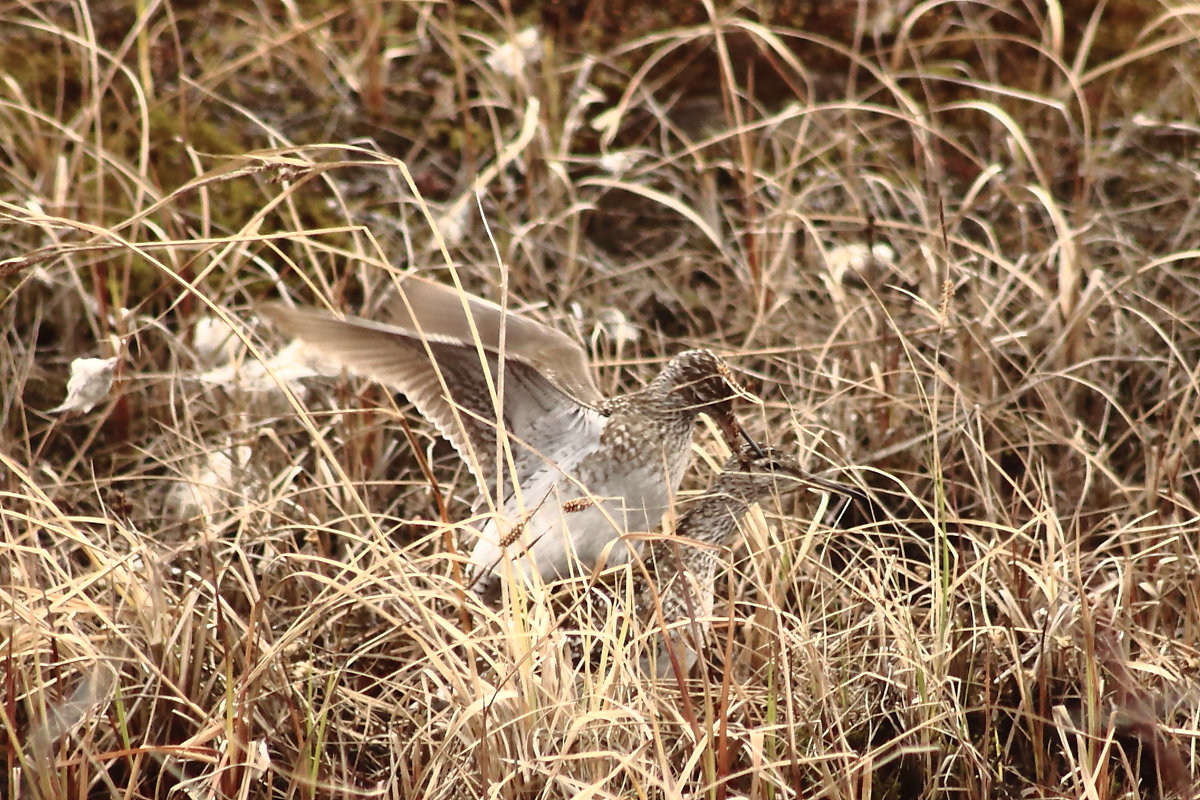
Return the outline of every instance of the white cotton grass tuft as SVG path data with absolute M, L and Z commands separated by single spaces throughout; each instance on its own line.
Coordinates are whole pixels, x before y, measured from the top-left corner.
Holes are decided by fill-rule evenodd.
M 541 36 L 536 28 L 528 27 L 517 33 L 512 40 L 498 46 L 486 57 L 485 62 L 490 69 L 510 77 L 514 77 L 524 71 L 526 67 L 540 61 L 544 51 Z
M 838 284 L 843 284 L 851 277 L 868 282 L 879 272 L 894 265 L 896 260 L 896 253 L 889 245 L 880 243 L 869 246 L 865 243 L 857 242 L 830 248 L 825 255 L 825 262 L 831 276 Z
M 203 364 L 216 366 L 226 364 L 234 359 L 242 347 L 242 343 L 234 334 L 228 323 L 214 316 L 202 316 L 195 321 L 192 330 L 192 344 L 197 360 Z
M 641 329 L 627 318 L 618 308 L 607 308 L 600 312 L 597 319 L 596 332 L 605 335 L 620 348 L 637 343 L 641 336 Z
M 110 391 L 118 358 L 114 357 L 106 359 L 88 358 L 78 358 L 71 362 L 69 378 L 66 389 L 66 397 L 60 405 L 50 409 L 48 413 L 59 413 L 71 411 L 86 413 L 103 400 Z
M 232 449 L 231 453 L 216 451 L 205 454 L 201 460 L 185 472 L 182 478 L 172 483 L 163 500 L 163 512 L 165 517 L 180 521 L 199 518 L 210 521 L 219 513 L 238 504 L 240 495 L 237 489 L 242 485 L 246 468 L 250 461 L 251 451 L 249 447 L 240 446 Z
M 601 169 L 610 174 L 623 175 L 649 155 L 648 151 L 635 149 L 609 150 L 599 158 L 598 165 Z
M 303 396 L 303 387 L 298 382 L 304 379 L 321 376 L 338 376 L 342 369 L 299 341 L 293 341 L 269 359 L 243 362 L 233 361 L 200 374 L 196 378 L 203 383 L 251 393 L 278 393 L 280 382 L 288 384 L 294 391 Z

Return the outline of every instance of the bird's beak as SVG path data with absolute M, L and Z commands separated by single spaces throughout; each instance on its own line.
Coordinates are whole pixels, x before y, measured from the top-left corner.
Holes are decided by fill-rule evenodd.
M 725 409 L 720 413 L 713 416 L 721 430 L 728 446 L 734 451 L 740 450 L 743 439 L 754 447 L 758 446 L 745 431 L 731 409 Z
M 867 495 L 856 487 L 819 477 L 803 471 L 793 476 L 798 484 L 797 488 L 806 487 L 834 493 L 865 503 L 869 502 Z
M 738 424 L 738 428 L 741 436 L 754 454 L 755 458 L 765 458 L 766 454 L 759 443 L 758 443 L 747 433 L 743 427 Z

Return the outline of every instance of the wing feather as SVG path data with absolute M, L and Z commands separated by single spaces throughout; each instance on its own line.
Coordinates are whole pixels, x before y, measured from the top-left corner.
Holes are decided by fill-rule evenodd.
M 502 339 L 506 356 L 526 363 L 581 404 L 596 405 L 603 397 L 594 383 L 585 352 L 579 344 L 560 331 L 504 309 L 499 305 L 435 281 L 408 274 L 399 284 L 401 297 L 389 306 L 393 324 L 406 330 L 474 346 L 476 335 L 484 348 L 492 352 L 500 352 Z
M 504 361 L 502 410 L 513 456 L 512 482 L 498 447 L 498 415 L 477 348 L 425 328 L 425 338 L 405 329 L 353 317 L 339 319 L 323 311 L 288 308 L 277 304 L 264 304 L 259 312 L 284 332 L 309 344 L 355 373 L 373 379 L 405 395 L 451 443 L 471 469 L 484 493 L 497 492 L 506 499 L 516 486 L 528 486 L 532 476 L 558 460 L 559 453 L 580 437 L 596 437 L 603 422 L 601 413 L 571 395 L 523 361 L 509 356 Z M 498 388 L 500 356 L 486 348 L 483 354 L 494 387 Z

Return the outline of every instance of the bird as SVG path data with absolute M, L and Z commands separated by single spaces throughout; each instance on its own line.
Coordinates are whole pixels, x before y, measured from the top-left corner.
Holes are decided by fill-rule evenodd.
M 499 598 L 505 573 L 527 581 L 537 574 L 544 580 L 588 573 L 599 564 L 611 566 L 627 561 L 641 545 L 633 540 L 616 541 L 625 533 L 652 531 L 665 513 L 689 463 L 694 424 L 700 412 L 712 418 L 732 447 L 745 435 L 732 409 L 736 398 L 762 403 L 742 386 L 724 360 L 708 349 L 689 349 L 674 356 L 644 388 L 617 396 L 604 397 L 593 380 L 584 349 L 563 333 L 486 300 L 433 280 L 409 274 L 398 283 L 399 295 L 387 323 L 264 302 L 258 310 L 277 327 L 347 369 L 401 392 L 450 442 L 475 476 L 480 492 L 473 511 L 485 518 L 469 560 L 466 581 L 471 591 L 488 603 Z
M 559 600 L 558 607 L 567 606 L 565 629 L 579 631 L 568 636 L 571 657 L 576 664 L 595 659 L 603 641 L 578 634 L 604 625 L 600 615 L 619 613 L 636 618 L 636 625 L 619 625 L 617 630 L 650 635 L 650 644 L 638 664 L 643 674 L 665 679 L 673 674 L 672 653 L 682 676 L 687 674 L 699 658 L 701 639 L 714 605 L 714 582 L 721 551 L 733 542 L 743 518 L 753 505 L 772 495 L 808 488 L 826 491 L 865 501 L 867 497 L 857 488 L 811 475 L 792 457 L 775 448 L 758 445 L 747 437 L 747 443 L 730 457 L 704 493 L 689 501 L 677 520 L 672 534 L 660 534 L 653 538 L 640 560 L 617 571 L 616 580 L 597 580 L 588 586 L 593 596 L 570 604 Z

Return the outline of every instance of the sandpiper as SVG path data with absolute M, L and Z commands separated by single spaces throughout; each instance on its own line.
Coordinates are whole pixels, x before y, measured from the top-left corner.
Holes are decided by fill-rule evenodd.
M 795 459 L 771 447 L 760 447 L 751 442 L 727 461 L 706 492 L 690 501 L 676 522 L 674 533 L 654 539 L 642 557 L 642 563 L 628 566 L 630 584 L 597 582 L 591 589 L 603 597 L 579 604 L 580 630 L 590 626 L 588 616 L 620 608 L 624 598 L 632 598 L 637 630 L 649 633 L 654 639 L 649 655 L 640 660 L 642 673 L 662 678 L 674 674 L 670 655 L 673 650 L 682 674 L 686 675 L 698 658 L 701 637 L 707 628 L 714 604 L 714 581 L 721 550 L 732 543 L 742 519 L 751 506 L 771 495 L 809 488 L 865 499 L 859 489 L 812 475 L 801 468 Z M 579 660 L 588 649 L 582 639 L 572 639 L 573 656 Z M 665 646 L 661 633 L 666 631 L 669 647 Z
M 481 489 L 476 508 L 491 506 L 471 556 L 468 582 L 474 592 L 489 601 L 498 596 L 506 562 L 525 579 L 537 572 L 543 579 L 590 572 L 597 564 L 615 565 L 626 561 L 638 547 L 637 541 L 614 543 L 623 533 L 654 530 L 669 505 L 688 463 L 694 423 L 701 411 L 713 418 L 732 446 L 743 433 L 731 409 L 734 398 L 758 399 L 744 390 L 721 358 L 702 348 L 679 353 L 645 388 L 619 397 L 603 397 L 593 381 L 583 349 L 562 333 L 482 299 L 430 280 L 409 276 L 402 281 L 391 324 L 268 303 L 261 312 L 276 325 L 352 371 L 374 379 L 401 393 L 447 437 L 470 468 Z

